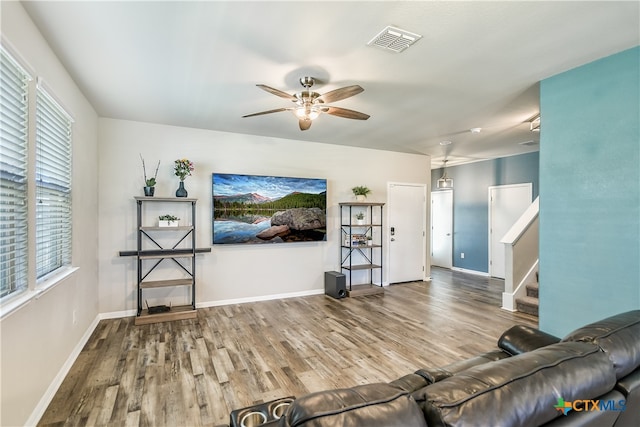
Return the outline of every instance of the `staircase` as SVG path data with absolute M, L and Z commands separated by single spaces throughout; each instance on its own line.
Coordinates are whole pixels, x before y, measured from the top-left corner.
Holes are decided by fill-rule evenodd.
M 517 311 L 523 312 L 538 317 L 539 303 L 538 295 L 539 287 L 538 278 L 538 274 L 536 271 L 536 282 L 530 283 L 526 285 L 526 296 L 516 299 L 516 307 Z

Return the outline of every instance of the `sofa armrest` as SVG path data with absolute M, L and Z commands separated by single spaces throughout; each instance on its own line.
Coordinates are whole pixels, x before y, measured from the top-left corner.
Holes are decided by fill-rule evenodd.
M 308 394 L 295 400 L 280 421 L 280 427 L 324 427 L 347 426 L 388 427 L 404 426 L 427 427 L 422 411 L 415 401 L 406 391 L 388 384 L 379 383 L 362 385 L 347 389 L 330 390 Z
M 554 336 L 534 328 L 523 325 L 516 325 L 505 331 L 498 340 L 498 347 L 513 356 L 527 352 L 559 342 L 560 338 Z

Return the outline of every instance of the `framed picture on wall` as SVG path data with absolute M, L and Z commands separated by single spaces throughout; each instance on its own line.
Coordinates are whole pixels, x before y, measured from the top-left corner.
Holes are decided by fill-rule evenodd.
M 326 241 L 326 197 L 327 183 L 326 179 L 269 176 L 212 173 L 212 184 L 213 207 L 212 212 L 212 244 L 258 244 Z

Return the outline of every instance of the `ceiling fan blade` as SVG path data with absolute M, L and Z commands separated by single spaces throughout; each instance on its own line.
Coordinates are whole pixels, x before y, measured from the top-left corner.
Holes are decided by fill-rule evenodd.
M 297 101 L 297 98 L 294 96 L 282 91 L 263 84 L 257 84 L 258 87 L 270 93 L 283 98 L 288 99 L 292 101 Z
M 301 132 L 310 128 L 312 123 L 312 120 L 308 120 L 300 119 L 299 121 L 299 125 Z
M 361 120 L 367 120 L 370 116 L 366 114 L 356 111 L 338 107 L 327 107 L 322 109 L 322 111 L 328 114 L 344 118 L 354 119 Z
M 325 103 L 330 103 L 344 99 L 358 94 L 364 91 L 362 87 L 358 85 L 353 85 L 334 90 L 326 93 L 317 98 L 319 100 Z
M 243 118 L 256 116 L 273 113 L 285 111 L 290 111 L 295 109 L 293 108 L 279 108 L 277 109 L 269 110 L 251 114 L 246 115 L 242 116 Z

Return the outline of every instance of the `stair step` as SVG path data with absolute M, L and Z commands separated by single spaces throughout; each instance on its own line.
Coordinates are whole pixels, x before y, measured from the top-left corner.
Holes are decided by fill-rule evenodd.
M 527 296 L 516 299 L 516 309 L 519 311 L 536 316 L 538 316 L 539 303 L 538 299 L 532 297 Z
M 526 293 L 528 297 L 540 298 L 539 297 L 539 284 L 537 283 L 531 283 L 526 285 Z

